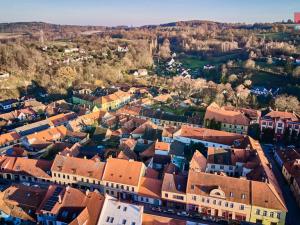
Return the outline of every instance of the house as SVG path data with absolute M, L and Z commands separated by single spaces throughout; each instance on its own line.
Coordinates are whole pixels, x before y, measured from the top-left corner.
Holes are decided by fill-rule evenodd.
M 68 132 L 66 127 L 62 125 L 62 126 L 55 127 L 51 128 L 28 135 L 22 140 L 22 144 L 29 149 L 41 149 L 46 147 L 52 143 L 57 141 L 61 141 L 66 137 Z
M 27 124 L 20 127 L 15 128 L 14 131 L 20 135 L 22 137 L 35 133 L 51 128 L 51 126 L 54 126 L 49 122 L 51 121 L 45 120 L 44 120 L 36 122 Z
M 210 216 L 227 220 L 246 221 L 254 223 L 267 224 L 285 224 L 285 218 L 287 211 L 285 204 L 281 196 L 278 195 L 272 184 L 264 182 L 259 182 L 236 178 L 201 172 L 189 171 L 186 194 L 187 198 L 187 207 L 190 212 L 196 211 L 199 212 L 203 215 Z
M 96 190 L 103 192 L 103 188 L 101 182 L 105 167 L 105 163 L 100 161 L 98 157 L 92 158 L 94 159 L 79 158 L 66 155 L 57 154 L 53 162 L 51 169 L 52 179 L 55 183 L 65 185 L 71 185 L 72 187 L 85 189 Z
M 220 125 L 221 130 L 229 132 L 237 133 L 242 134 L 247 134 L 249 125 L 250 125 L 250 119 L 242 112 L 238 110 L 231 110 L 227 108 L 221 107 L 214 102 L 212 104 L 207 107 L 204 119 L 205 123 L 205 125 L 209 127 L 213 121 L 220 123 L 221 127 Z
M 164 175 L 162 187 L 162 193 L 161 193 L 163 201 L 163 206 L 164 206 L 177 209 L 181 209 L 185 210 L 186 206 L 186 197 L 187 179 L 185 176 L 173 174 L 165 173 Z
M 63 113 L 47 118 L 47 121 L 48 119 L 50 125 L 53 127 L 61 126 L 62 125 L 66 126 L 69 121 L 75 119 L 77 116 L 77 114 L 73 112 L 68 112 L 70 113 Z
M 159 206 L 162 204 L 161 197 L 162 180 L 156 178 L 146 177 L 142 177 L 138 192 L 138 194 L 134 196 L 134 200 L 141 203 L 150 205 Z
M 278 139 L 282 139 L 286 130 L 292 135 L 294 132 L 297 136 L 298 135 L 300 130 L 300 117 L 296 113 L 292 112 L 272 110 L 272 111 L 267 114 L 266 115 L 261 117 L 260 122 L 260 128 L 261 132 L 264 132 L 264 129 L 272 129 L 277 140 Z
M 141 182 L 142 178 L 145 173 L 146 168 L 144 163 L 131 160 L 118 159 L 110 158 L 107 160 L 102 180 L 103 180 L 104 190 L 105 193 L 118 198 L 128 200 L 133 199 L 138 192 Z
M 105 199 L 100 216 L 98 220 L 98 225 L 122 225 L 120 224 L 127 225 L 125 224 L 132 225 L 142 225 L 142 217 L 144 209 L 143 206 L 128 203 L 122 202 L 111 196 L 107 195 L 106 194 Z
M 292 160 L 300 159 L 300 151 L 299 149 L 289 148 L 283 149 L 280 148 L 276 149 L 274 153 L 274 157 L 280 168 L 282 169 L 284 163 L 294 161 Z
M 3 179 L 15 181 L 44 183 L 51 181 L 50 170 L 52 163 L 51 161 L 32 159 L 17 157 L 2 156 L 4 155 L 0 156 L 0 177 Z
M 200 143 L 204 144 L 205 147 L 215 147 L 228 148 L 232 146 L 240 147 L 240 146 L 244 144 L 245 138 L 243 135 L 222 131 L 215 130 L 204 128 L 195 127 L 187 126 L 182 126 L 179 130 L 175 132 L 173 136 L 173 140 L 176 140 L 185 144 L 188 145 L 192 143 Z
M 14 145 L 18 143 L 19 143 L 21 136 L 17 133 L 13 131 L 12 132 L 6 133 L 0 135 L 0 149 L 2 150 L 10 148 Z
M 19 105 L 19 101 L 16 99 L 10 99 L 6 100 L 0 101 L 0 110 L 3 111 L 9 111 L 14 108 L 15 108 Z
M 9 224 L 32 224 L 32 225 L 37 223 L 36 212 L 43 199 L 45 194 L 46 194 L 46 190 L 37 187 L 21 185 L 15 184 L 1 190 L 0 193 L 0 211 L 2 220 L 0 221 L 6 225 L 6 221 Z
M 238 177 L 242 176 L 245 177 L 254 169 L 258 167 L 260 163 L 255 150 L 248 149 L 248 148 L 244 149 L 230 148 L 227 149 L 221 148 L 208 147 L 207 154 L 207 159 L 206 172 L 211 173 L 224 173 L 229 176 L 233 176 Z
M 129 51 L 129 48 L 126 46 L 122 47 L 124 46 L 118 46 L 117 49 L 117 51 L 121 53 L 125 53 Z
M 169 153 L 170 148 L 170 144 L 168 143 L 156 141 L 155 144 L 155 154 L 158 155 L 168 155 Z
M 210 70 L 215 69 L 215 66 L 213 65 L 206 64 L 208 65 L 204 65 L 203 68 L 205 70 Z
M 42 202 L 37 211 L 37 217 L 38 223 L 43 224 L 48 224 L 59 225 L 63 224 L 76 225 L 82 224 L 89 225 L 96 225 L 101 212 L 102 207 L 104 203 L 104 197 L 96 191 L 93 192 L 89 191 L 83 192 L 78 189 L 72 188 L 68 185 L 67 187 L 55 185 L 50 185 L 44 198 Z

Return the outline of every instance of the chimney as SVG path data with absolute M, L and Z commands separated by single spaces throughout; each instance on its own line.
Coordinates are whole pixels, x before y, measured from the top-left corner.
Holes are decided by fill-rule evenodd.
M 58 201 L 60 205 L 62 202 L 62 200 L 61 195 L 58 195 Z

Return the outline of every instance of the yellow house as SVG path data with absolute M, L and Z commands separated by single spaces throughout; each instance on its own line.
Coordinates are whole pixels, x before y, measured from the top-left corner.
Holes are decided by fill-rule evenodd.
M 231 220 L 253 222 L 251 223 L 270 225 L 284 225 L 287 211 L 285 204 L 275 188 L 272 184 L 265 182 L 261 182 L 242 179 L 201 172 L 190 171 L 187 184 L 186 197 L 187 195 L 187 210 L 197 212 L 203 215 L 211 216 L 225 220 Z
M 284 202 L 273 185 L 268 183 L 264 182 L 251 181 L 252 197 L 252 206 L 250 222 L 267 225 L 284 225 L 287 211 L 287 209 Z
M 107 161 L 102 180 L 103 180 L 104 190 L 105 193 L 115 197 L 129 200 L 133 200 L 134 196 L 138 193 L 142 177 L 143 177 L 145 173 L 146 167 L 142 162 L 112 158 L 109 158 Z
M 51 169 L 52 177 L 52 182 L 63 185 L 69 185 L 76 188 L 89 189 L 93 190 L 96 189 L 102 192 L 103 188 L 101 181 L 105 166 L 105 163 L 96 158 L 94 159 L 79 158 L 58 154 L 55 158 L 52 165 Z

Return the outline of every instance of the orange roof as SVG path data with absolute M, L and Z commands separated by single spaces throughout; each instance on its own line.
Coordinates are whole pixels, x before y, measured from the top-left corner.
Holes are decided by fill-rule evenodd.
M 144 171 L 145 167 L 143 163 L 135 161 L 111 158 L 110 157 L 107 161 L 103 176 L 103 180 L 105 181 L 112 182 L 129 185 L 136 186 L 138 186 L 140 182 L 140 178 L 142 175 Z
M 46 193 L 46 190 L 34 187 L 30 187 L 21 185 L 13 185 L 0 192 L 0 210 L 9 215 L 13 217 L 19 218 L 26 221 L 27 220 L 35 222 L 35 217 L 36 219 L 35 213 L 37 209 L 42 201 Z
M 61 191 L 58 193 L 61 197 L 61 202 L 57 201 L 52 208 L 48 211 L 44 209 L 44 207 L 48 200 L 51 197 L 58 186 L 54 185 L 50 185 L 43 201 L 39 208 L 38 213 L 49 212 L 57 216 L 58 220 L 73 225 L 84 224 L 79 222 L 84 221 L 88 225 L 96 225 L 104 202 L 104 197 L 97 192 L 90 192 L 88 191 L 85 193 L 77 189 L 69 187 L 62 187 Z M 66 216 L 62 216 L 63 212 L 68 212 Z M 74 219 L 74 215 L 76 216 Z
M 251 204 L 251 192 L 250 181 L 248 180 L 241 179 L 213 174 L 208 173 L 200 172 L 189 171 L 187 187 L 187 194 L 207 196 L 210 196 L 210 192 L 215 189 L 219 189 L 220 191 L 224 192 L 225 196 L 224 196 L 226 200 L 231 201 L 237 202 L 245 204 Z M 245 197 L 243 199 L 242 196 L 244 193 Z M 229 194 L 232 193 L 232 195 Z
M 52 172 L 57 172 L 69 174 L 75 174 L 81 176 L 88 177 L 96 179 L 101 180 L 105 166 L 105 163 L 98 160 L 72 157 L 57 154 L 53 162 L 51 169 Z
M 170 150 L 170 145 L 169 143 L 156 141 L 155 146 L 155 150 L 168 151 Z
M 161 194 L 162 180 L 146 177 L 142 177 L 141 180 L 140 186 L 138 191 L 140 195 L 152 198 L 160 199 L 161 198 Z
M 243 135 L 228 132 L 215 130 L 204 128 L 200 128 L 188 126 L 182 126 L 178 133 L 179 135 L 180 136 L 188 138 L 196 139 L 205 141 L 210 142 L 222 144 L 232 146 L 235 140 L 243 140 L 245 139 Z
M 265 115 L 265 117 L 278 118 L 283 119 L 287 119 L 295 122 L 299 121 L 299 119 L 294 113 L 283 111 L 273 111 L 269 112 L 269 113 Z
M 175 219 L 167 217 L 152 215 L 153 214 L 148 214 L 144 213 L 143 216 L 143 220 L 142 225 L 185 225 L 187 224 L 186 221 L 180 220 Z
M 190 162 L 190 167 L 189 165 L 190 170 L 197 171 L 199 172 L 200 171 L 204 172 L 206 169 L 207 160 L 204 156 L 200 151 L 196 150 Z
M 65 137 L 67 134 L 67 129 L 66 127 L 62 125 L 63 126 L 53 127 L 55 128 L 50 128 L 46 130 L 35 133 L 27 136 L 27 140 L 28 140 L 30 144 L 34 144 L 36 142 L 43 142 L 52 141 L 61 138 Z
M 59 114 L 48 118 L 49 121 L 55 126 L 61 125 L 61 124 L 66 122 L 70 120 L 75 118 L 77 116 L 76 113 L 72 112 L 64 114 Z
M 250 121 L 244 114 L 239 111 L 237 111 L 226 109 L 217 105 L 217 104 L 213 102 L 210 106 L 207 107 L 204 120 L 208 120 L 207 119 L 211 120 L 213 119 L 222 123 L 232 124 L 248 126 L 250 123 Z
M 9 142 L 12 142 L 17 140 L 21 138 L 20 137 L 16 132 L 9 132 L 11 133 L 7 133 L 0 135 L 0 146 L 1 146 Z
M 275 209 L 284 211 L 288 211 L 283 200 L 278 194 L 273 185 L 268 183 L 264 182 L 251 181 L 252 197 L 252 205 L 258 206 L 271 209 Z
M 13 173 L 30 176 L 38 178 L 44 178 L 49 179 L 51 178 L 49 174 L 52 163 L 51 161 L 33 159 L 14 157 L 4 156 L 0 156 L 0 165 L 1 169 Z

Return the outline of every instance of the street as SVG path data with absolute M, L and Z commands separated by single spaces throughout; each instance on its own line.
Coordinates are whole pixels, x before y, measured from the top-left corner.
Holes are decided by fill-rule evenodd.
M 288 211 L 286 219 L 286 225 L 296 225 L 300 224 L 300 210 L 290 189 L 290 188 L 282 174 L 281 170 L 275 160 L 272 152 L 268 151 L 262 146 L 267 157 L 272 166 L 272 169 L 275 176 L 280 186 Z

